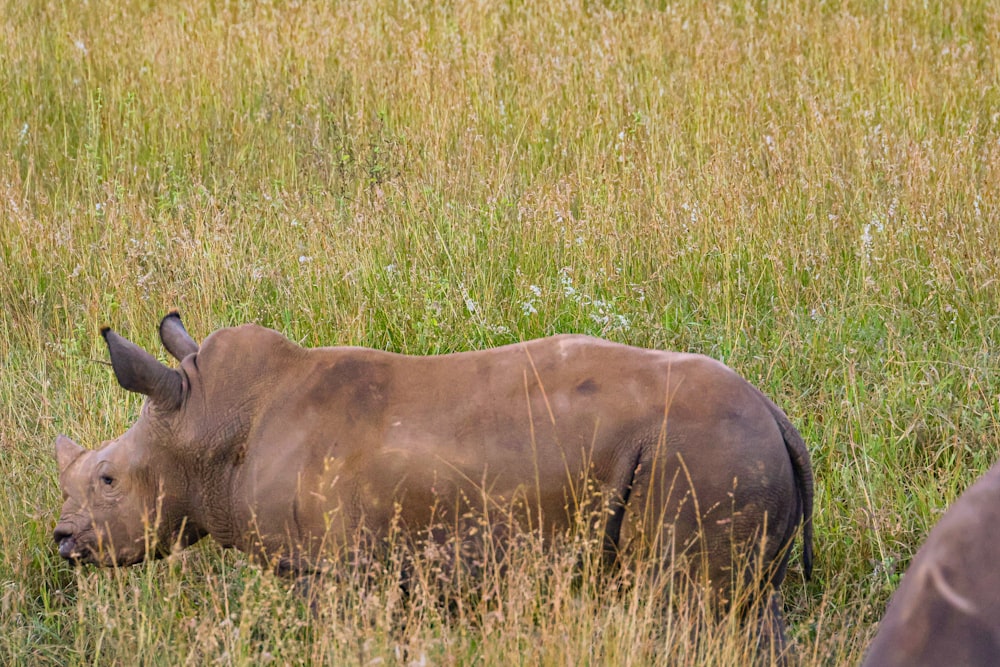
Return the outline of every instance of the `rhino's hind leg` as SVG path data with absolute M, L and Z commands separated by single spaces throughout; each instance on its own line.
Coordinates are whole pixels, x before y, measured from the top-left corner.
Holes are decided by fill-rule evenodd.
M 766 604 L 755 605 L 754 609 L 755 619 L 747 621 L 756 625 L 758 664 L 779 665 L 786 665 L 794 661 L 794 649 L 787 640 L 783 615 L 781 597 L 777 591 L 772 591 L 769 600 Z
M 748 641 L 747 648 L 760 664 L 786 664 L 789 654 L 778 587 L 784 577 L 789 557 L 786 544 L 783 551 L 776 547 L 778 540 L 769 540 L 767 514 L 761 521 L 749 519 L 744 507 L 735 505 L 736 488 L 702 487 L 707 493 L 697 494 L 683 465 L 654 465 L 649 460 L 638 467 L 627 496 L 626 514 L 619 528 L 618 552 L 636 565 L 649 564 L 649 577 L 661 580 L 650 589 L 664 596 L 662 603 L 665 608 L 674 604 L 693 605 L 701 609 L 689 617 L 700 619 L 692 630 L 697 636 L 713 627 L 708 636 L 730 621 L 740 624 Z

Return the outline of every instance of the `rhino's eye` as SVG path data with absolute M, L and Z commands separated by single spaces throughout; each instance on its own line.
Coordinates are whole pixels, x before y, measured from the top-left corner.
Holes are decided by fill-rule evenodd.
M 114 478 L 108 475 L 101 475 L 99 479 L 101 483 L 107 486 L 111 486 L 114 482 Z

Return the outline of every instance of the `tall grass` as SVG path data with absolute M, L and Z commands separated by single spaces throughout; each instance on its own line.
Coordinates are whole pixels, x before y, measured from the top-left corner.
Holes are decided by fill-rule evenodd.
M 794 566 L 784 591 L 790 630 L 804 664 L 852 664 L 860 658 L 883 607 L 916 547 L 947 504 L 996 459 L 1000 408 L 994 348 L 998 335 L 1000 104 L 997 8 L 989 2 L 470 2 L 142 2 L 0 2 L 0 476 L 0 658 L 28 664 L 281 664 L 309 660 L 331 664 L 646 664 L 662 657 L 662 638 L 636 601 L 584 587 L 568 593 L 557 553 L 524 560 L 502 605 L 450 615 L 425 600 L 402 606 L 389 583 L 364 599 L 344 588 L 341 618 L 313 617 L 283 583 L 209 542 L 167 560 L 122 571 L 72 570 L 60 562 L 49 538 L 60 503 L 52 444 L 58 432 L 93 446 L 127 428 L 139 406 L 109 375 L 96 328 L 107 323 L 154 351 L 157 318 L 176 305 L 198 338 L 220 327 L 254 320 L 305 344 L 359 344 L 419 354 L 477 348 L 558 332 L 582 331 L 634 344 L 702 352 L 722 359 L 765 390 L 789 413 L 810 446 L 817 477 L 817 576 L 805 585 Z M 671 655 L 678 664 L 730 664 L 740 642 L 682 641 L 676 635 Z

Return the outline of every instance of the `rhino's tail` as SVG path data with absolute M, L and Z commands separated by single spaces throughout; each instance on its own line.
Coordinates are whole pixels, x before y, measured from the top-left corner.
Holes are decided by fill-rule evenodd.
M 803 543 L 802 554 L 804 575 L 807 580 L 811 578 L 813 563 L 813 524 L 812 520 L 814 492 L 814 478 L 808 450 L 802 437 L 783 411 L 764 394 L 759 392 L 775 419 L 780 429 L 793 469 L 802 512 L 802 537 Z

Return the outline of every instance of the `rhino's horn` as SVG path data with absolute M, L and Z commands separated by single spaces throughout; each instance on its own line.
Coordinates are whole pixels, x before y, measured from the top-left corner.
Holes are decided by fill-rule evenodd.
M 159 330 L 161 341 L 168 352 L 179 361 L 191 354 L 198 353 L 199 345 L 188 333 L 183 326 L 181 318 L 177 310 L 173 310 L 161 320 Z
M 156 404 L 167 409 L 177 409 L 181 404 L 183 389 L 183 380 L 179 372 L 164 365 L 148 352 L 112 331 L 108 326 L 100 330 L 108 346 L 114 372 L 119 383 L 124 388 L 147 396 Z

